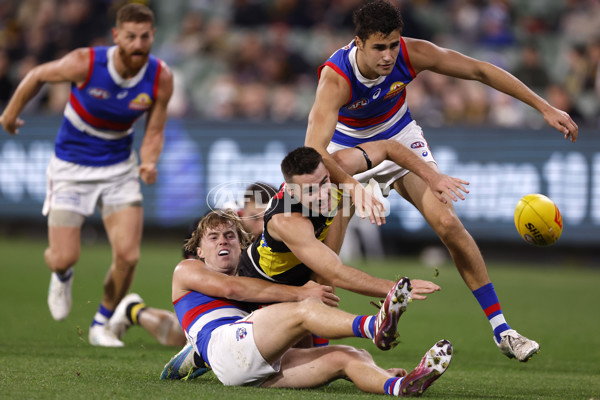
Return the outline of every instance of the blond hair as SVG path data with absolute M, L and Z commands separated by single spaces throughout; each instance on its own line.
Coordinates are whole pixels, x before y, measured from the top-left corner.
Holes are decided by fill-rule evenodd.
M 187 253 L 196 255 L 202 238 L 209 229 L 213 229 L 221 225 L 231 224 L 235 229 L 242 248 L 243 250 L 251 244 L 250 234 L 245 231 L 240 218 L 234 210 L 230 209 L 224 210 L 213 210 L 206 214 L 198 223 L 194 231 L 189 239 L 187 239 L 184 245 L 184 249 Z

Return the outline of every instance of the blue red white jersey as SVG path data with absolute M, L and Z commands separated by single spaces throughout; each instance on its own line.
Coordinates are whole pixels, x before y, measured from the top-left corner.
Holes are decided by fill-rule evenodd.
M 225 299 L 211 297 L 195 291 L 191 291 L 173 302 L 175 311 L 181 326 L 188 336 L 194 338 L 202 357 L 205 362 L 209 362 L 207 355 L 207 347 L 213 330 L 223 325 L 227 325 L 235 322 L 249 315 L 243 303 Z
M 410 112 L 406 103 L 406 85 L 413 80 L 416 75 L 411 65 L 404 41 L 401 37 L 399 54 L 392 72 L 386 76 L 381 76 L 376 79 L 365 78 L 359 71 L 356 60 L 357 49 L 354 40 L 344 47 L 335 52 L 319 69 L 319 78 L 323 67 L 328 66 L 334 70 L 345 79 L 350 87 L 351 93 L 346 103 L 339 111 L 338 120 L 332 142 L 348 147 L 352 147 L 368 141 L 387 139 L 399 133 L 412 119 Z
M 113 47 L 89 47 L 90 54 L 89 69 L 86 81 L 79 86 L 72 82 L 69 102 L 65 108 L 63 121 L 55 141 L 55 154 L 61 160 L 87 166 L 104 166 L 118 163 L 129 158 L 132 150 L 133 134 L 133 123 L 142 115 L 151 108 L 157 97 L 159 79 L 161 71 L 161 61 L 151 54 L 147 63 L 134 78 L 124 79 L 117 73 L 114 64 L 114 54 L 117 48 Z

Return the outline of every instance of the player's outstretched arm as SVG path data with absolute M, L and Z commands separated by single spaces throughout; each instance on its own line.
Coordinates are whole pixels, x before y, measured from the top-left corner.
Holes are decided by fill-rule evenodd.
M 151 109 L 148 116 L 144 138 L 140 150 L 140 162 L 139 171 L 142 181 L 146 184 L 152 184 L 156 182 L 158 172 L 157 167 L 158 160 L 162 151 L 164 140 L 164 132 L 167 116 L 167 106 L 173 92 L 173 75 L 166 63 L 162 62 L 159 79 L 159 86 L 156 100 Z
M 332 285 L 360 294 L 376 297 L 385 297 L 394 284 L 391 280 L 378 278 L 358 269 L 343 264 L 338 255 L 324 244 L 315 238 L 312 224 L 309 220 L 297 213 L 289 215 L 280 214 L 273 216 L 268 225 L 269 233 L 274 239 L 283 241 L 298 259 L 316 274 Z M 418 294 L 431 293 L 441 288 L 429 281 L 430 285 L 422 284 L 418 285 L 417 292 L 413 288 L 413 293 L 417 293 L 416 299 L 423 299 L 427 297 Z
M 406 38 L 406 44 L 413 67 L 417 73 L 424 70 L 429 70 L 438 73 L 463 79 L 476 80 L 507 94 L 529 105 L 539 111 L 543 116 L 547 123 L 562 133 L 565 138 L 575 142 L 578 135 L 578 126 L 567 113 L 552 106 L 518 79 L 508 72 L 489 63 L 474 59 L 455 51 L 439 47 L 429 42 L 421 40 Z
M 79 85 L 86 81 L 89 69 L 89 64 L 90 50 L 86 48 L 80 48 L 69 53 L 60 59 L 39 65 L 33 68 L 20 83 L 0 117 L 0 123 L 5 131 L 13 135 L 18 134 L 19 128 L 24 125 L 24 121 L 19 118 L 19 115 L 28 102 L 38 93 L 44 83 L 48 82 L 52 83 L 61 82 L 73 82 Z
M 213 270 L 200 260 L 187 259 L 179 263 L 173 274 L 173 300 L 177 299 L 189 291 L 196 291 L 210 296 L 240 301 L 263 303 L 298 301 L 315 296 L 327 305 L 337 307 L 339 299 L 333 292 L 333 287 L 321 285 L 314 282 L 310 282 L 301 287 L 283 285 L 256 278 L 233 276 Z
M 440 173 L 437 169 L 431 166 L 416 155 L 409 149 L 401 143 L 393 140 L 380 140 L 376 141 L 363 143 L 360 147 L 365 151 L 372 163 L 373 167 L 378 165 L 385 160 L 391 160 L 400 166 L 413 172 L 427 183 L 435 196 L 443 203 L 447 202 L 446 196 L 454 201 L 458 199 L 464 200 L 465 198 L 461 192 L 468 193 L 468 190 L 463 186 L 469 184 L 469 182 Z M 331 154 L 336 161 L 348 174 L 352 175 L 366 171 L 367 167 L 366 161 L 362 151 L 356 148 L 347 148 Z
M 326 66 L 321 73 L 314 103 L 309 115 L 308 124 L 305 140 L 305 145 L 316 149 L 321 155 L 330 174 L 332 182 L 349 190 L 356 207 L 356 211 L 361 218 L 368 217 L 371 222 L 380 225 L 385 223 L 385 208 L 376 198 L 369 193 L 350 175 L 344 171 L 327 151 L 327 147 L 331 140 L 337 123 L 339 109 L 350 99 L 350 88 L 343 78 L 330 68 Z

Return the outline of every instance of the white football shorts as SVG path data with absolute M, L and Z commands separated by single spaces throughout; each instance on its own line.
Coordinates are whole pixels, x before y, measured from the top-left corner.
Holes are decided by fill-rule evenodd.
M 372 178 L 383 185 L 383 192 L 388 193 L 392 184 L 410 171 L 389 160 L 386 160 L 377 166 L 362 173 L 357 174 L 353 177 L 361 183 L 365 184 Z M 435 161 L 428 144 L 424 137 L 421 127 L 413 120 L 397 134 L 389 139 L 397 141 L 405 145 L 426 162 L 435 162 Z M 350 147 L 331 142 L 326 149 L 330 153 Z
M 280 371 L 281 364 L 280 360 L 271 365 L 265 361 L 255 344 L 252 323 L 246 321 L 249 316 L 232 324 L 221 326 L 213 331 L 207 348 L 207 357 L 213 371 L 219 380 L 226 386 L 259 386 L 272 375 Z
M 143 198 L 139 181 L 138 162 L 136 154 L 132 152 L 131 156 L 125 161 L 113 165 L 98 167 L 86 166 L 64 161 L 53 155 L 47 170 L 47 188 L 45 201 L 43 207 L 42 214 L 47 216 L 50 209 L 69 211 L 86 216 L 93 215 L 96 205 L 112 207 L 127 204 L 141 203 Z

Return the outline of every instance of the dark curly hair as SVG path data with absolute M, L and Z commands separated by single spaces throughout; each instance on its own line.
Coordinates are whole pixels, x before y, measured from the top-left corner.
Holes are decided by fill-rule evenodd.
M 311 174 L 315 171 L 321 162 L 323 162 L 322 156 L 313 147 L 300 147 L 290 152 L 283 160 L 281 164 L 281 170 L 286 182 L 290 183 L 292 180 L 292 176 L 297 175 Z
M 368 2 L 354 12 L 353 17 L 355 28 L 355 33 L 362 41 L 366 41 L 373 33 L 381 33 L 386 36 L 397 29 L 402 33 L 403 23 L 400 11 L 397 7 L 384 0 L 377 0 Z

